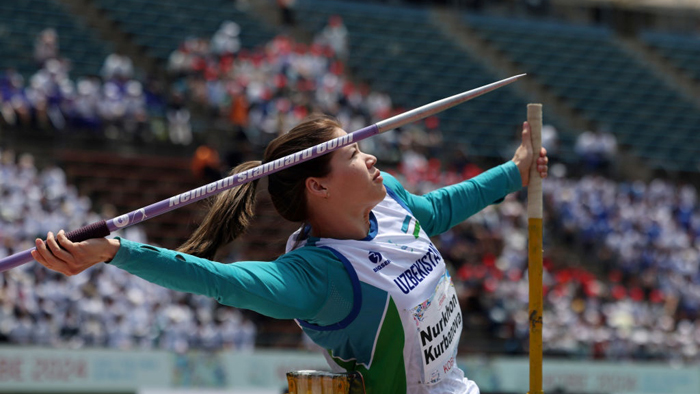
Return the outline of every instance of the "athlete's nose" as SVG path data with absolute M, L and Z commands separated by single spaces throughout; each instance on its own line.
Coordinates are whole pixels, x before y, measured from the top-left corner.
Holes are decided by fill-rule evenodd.
M 367 166 L 368 168 L 372 168 L 377 162 L 377 158 L 373 155 L 369 154 L 367 154 L 368 157 L 366 161 L 367 162 Z

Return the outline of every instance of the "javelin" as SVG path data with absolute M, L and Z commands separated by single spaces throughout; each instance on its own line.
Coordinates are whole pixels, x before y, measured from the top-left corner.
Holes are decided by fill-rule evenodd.
M 131 226 L 164 213 L 212 196 L 221 192 L 312 159 L 367 138 L 405 125 L 432 115 L 511 83 L 527 74 L 520 74 L 474 89 L 433 102 L 376 123 L 343 136 L 335 138 L 317 145 L 261 165 L 243 172 L 235 174 L 220 180 L 183 193 L 114 218 L 93 223 L 65 234 L 72 242 L 78 242 L 93 238 L 105 237 L 114 231 Z M 0 259 L 0 273 L 33 260 L 31 253 L 35 248 Z

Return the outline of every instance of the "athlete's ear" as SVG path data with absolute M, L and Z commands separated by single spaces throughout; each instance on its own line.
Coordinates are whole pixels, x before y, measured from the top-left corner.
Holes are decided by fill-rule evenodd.
M 305 182 L 306 189 L 309 194 L 309 196 L 318 198 L 323 199 L 328 198 L 329 192 L 321 178 L 308 177 Z

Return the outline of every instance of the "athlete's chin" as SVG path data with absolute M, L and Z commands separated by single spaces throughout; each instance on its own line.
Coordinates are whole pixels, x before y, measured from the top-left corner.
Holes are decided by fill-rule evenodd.
M 384 184 L 381 184 L 381 188 L 379 192 L 378 193 L 378 199 L 377 203 L 381 202 L 386 196 L 387 194 L 386 188 L 385 188 Z

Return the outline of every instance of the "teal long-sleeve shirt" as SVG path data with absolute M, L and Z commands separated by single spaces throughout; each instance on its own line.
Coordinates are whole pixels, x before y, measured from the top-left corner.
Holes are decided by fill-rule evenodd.
M 264 315 L 280 319 L 301 319 L 321 326 L 333 324 L 346 317 L 352 307 L 353 292 L 349 276 L 343 265 L 330 251 L 312 246 L 306 246 L 285 254 L 273 261 L 242 261 L 231 264 L 224 264 L 161 248 L 120 239 L 121 246 L 111 264 L 158 285 L 174 290 L 212 297 L 222 304 L 239 308 L 253 310 Z M 411 194 L 391 175 L 382 172 L 385 186 L 395 192 L 410 209 L 425 231 L 431 236 L 442 233 L 489 205 L 499 201 L 508 194 L 521 188 L 521 179 L 517 166 L 512 162 L 507 162 L 464 182 L 441 188 L 421 196 Z

